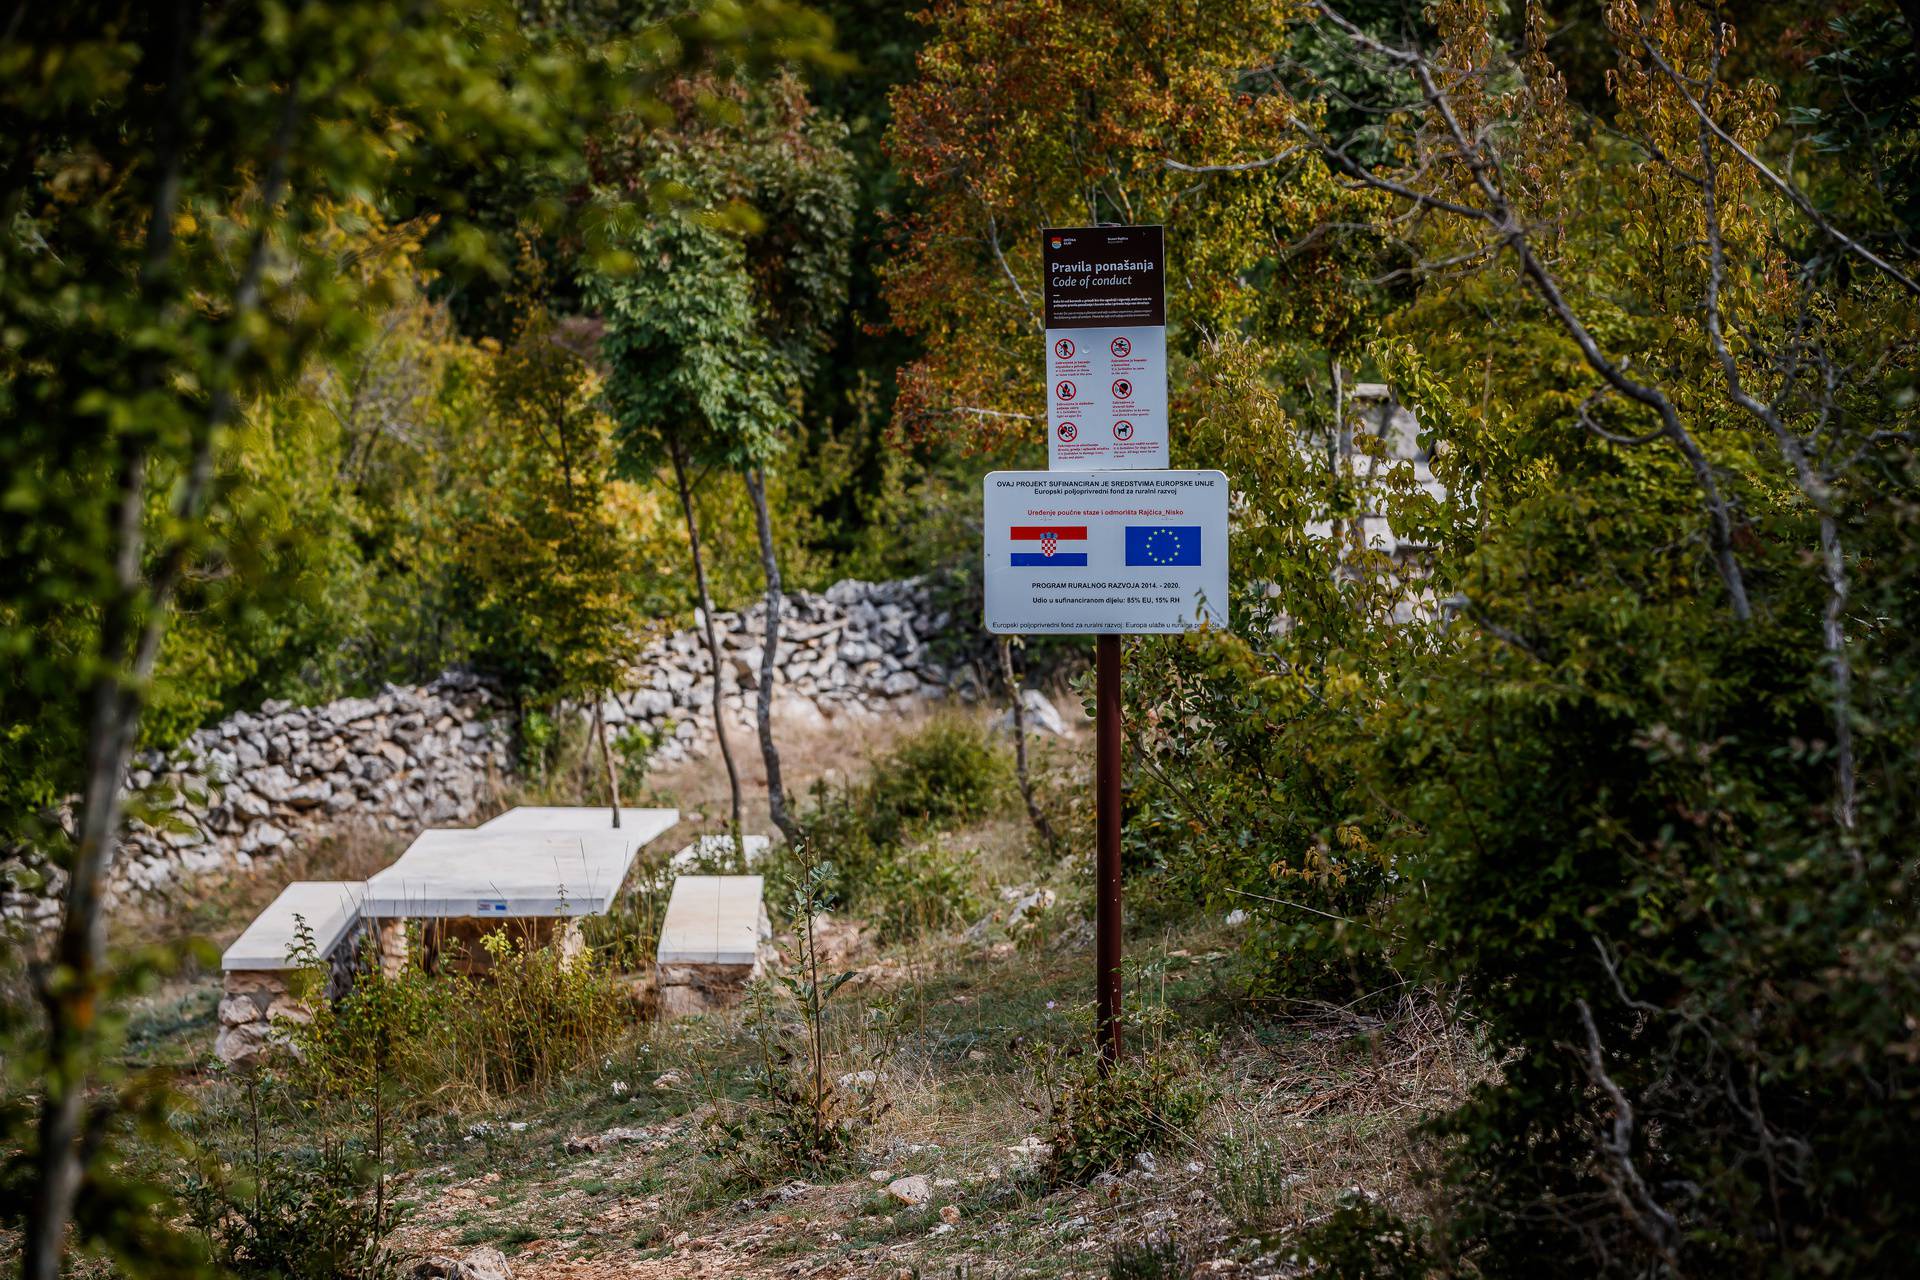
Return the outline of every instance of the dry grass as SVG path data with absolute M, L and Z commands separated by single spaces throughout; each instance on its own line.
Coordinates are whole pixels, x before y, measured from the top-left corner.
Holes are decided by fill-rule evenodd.
M 1103 1276 L 1116 1242 L 1173 1236 L 1193 1258 L 1237 1258 L 1258 1274 L 1281 1270 L 1271 1259 L 1355 1186 L 1407 1209 L 1420 1209 L 1418 1121 L 1452 1105 L 1491 1069 L 1431 996 L 1409 992 L 1390 1005 L 1252 1012 L 1234 992 L 1236 933 L 1216 925 L 1130 942 L 1136 1047 L 1157 1041 L 1214 1094 L 1198 1128 L 1162 1152 L 1155 1167 L 1080 1188 L 1051 1188 L 1008 1149 L 1045 1134 L 1059 1054 L 1083 1050 L 1090 1036 L 1091 960 L 1082 913 L 1084 860 L 1040 858 L 1016 799 L 993 817 L 938 839 L 968 852 L 976 890 L 993 901 L 1004 884 L 1049 884 L 1061 893 L 1057 907 L 1016 944 L 996 929 L 970 941 L 954 930 L 848 960 L 861 974 L 838 997 L 829 1041 L 836 1073 L 882 1060 L 888 1108 L 848 1162 L 753 1191 L 724 1181 L 702 1147 L 701 1123 L 715 1103 L 751 1098 L 743 1072 L 754 1058 L 740 1012 L 634 1030 L 605 1059 L 543 1094 L 491 1101 L 478 1112 L 423 1121 L 406 1139 L 409 1197 L 419 1206 L 394 1243 L 407 1254 L 501 1244 L 521 1277 L 703 1277 L 919 1275 Z M 330 844 L 214 892 L 196 907 L 198 932 L 227 937 L 290 876 L 362 875 L 397 853 L 398 839 Z M 920 716 L 848 722 L 781 735 L 790 787 L 852 776 L 926 720 Z M 716 755 L 652 777 L 647 792 L 683 809 L 691 831 L 723 828 L 727 786 Z M 936 1200 L 921 1210 L 886 1204 L 869 1171 L 934 1179 Z M 581 1153 L 566 1141 L 620 1126 L 646 1136 Z M 744 731 L 736 743 L 750 786 L 760 782 L 758 743 Z M 1059 744 L 1064 771 L 1085 770 L 1086 738 Z M 748 828 L 766 830 L 764 801 L 756 792 Z M 944 1204 L 961 1213 L 952 1230 L 938 1233 Z M 681 1082 L 656 1090 L 651 1082 L 672 1067 Z M 468 1136 L 481 1120 L 494 1127 L 484 1142 Z M 210 1037 L 211 1004 L 194 1015 Z

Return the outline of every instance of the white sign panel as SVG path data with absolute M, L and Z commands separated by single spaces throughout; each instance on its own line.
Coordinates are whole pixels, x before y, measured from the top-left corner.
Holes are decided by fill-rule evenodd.
M 993 472 L 984 481 L 985 622 L 989 632 L 1021 634 L 1178 633 L 1206 624 L 1222 628 L 1227 622 L 1228 550 L 1228 481 L 1221 471 Z
M 1164 234 L 1160 226 L 1045 228 L 1041 247 L 1046 276 L 1043 292 L 1047 349 L 1049 467 L 1055 470 L 1157 469 L 1168 465 Z
M 1165 328 L 1156 326 L 1048 330 L 1049 465 L 1053 470 L 1084 471 L 1118 468 L 1163 469 L 1169 461 Z

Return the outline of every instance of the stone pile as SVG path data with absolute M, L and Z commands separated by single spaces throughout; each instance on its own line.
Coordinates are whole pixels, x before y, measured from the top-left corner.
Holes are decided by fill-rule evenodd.
M 931 640 L 953 626 L 953 615 L 936 607 L 926 584 L 917 578 L 886 582 L 840 581 L 823 593 L 801 592 L 785 595 L 775 661 L 774 718 L 785 729 L 815 726 L 847 716 L 874 716 L 970 689 L 972 672 L 951 670 L 932 651 Z M 630 689 L 608 698 L 601 710 L 616 733 L 632 725 L 657 742 L 651 758 L 661 764 L 704 755 L 712 738 L 712 665 L 699 627 L 656 640 L 638 655 L 630 672 Z M 745 610 L 715 615 L 724 650 L 720 692 L 729 722 L 747 728 L 754 720 L 765 630 L 765 601 Z

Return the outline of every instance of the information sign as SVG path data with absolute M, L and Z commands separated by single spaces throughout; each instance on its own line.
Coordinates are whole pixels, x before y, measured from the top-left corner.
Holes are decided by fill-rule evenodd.
M 991 632 L 1022 634 L 1170 633 L 1226 624 L 1228 569 L 1228 482 L 1220 471 L 1117 471 L 1113 472 L 993 472 L 984 480 L 985 618 Z
M 1046 277 L 1044 292 L 1049 396 L 1049 466 L 1055 470 L 1164 469 L 1168 461 L 1163 229 L 1157 225 L 1046 229 L 1042 234 Z

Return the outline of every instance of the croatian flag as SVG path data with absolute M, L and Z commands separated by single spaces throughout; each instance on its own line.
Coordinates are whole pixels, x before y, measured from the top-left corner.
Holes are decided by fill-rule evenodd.
M 1086 526 L 1012 526 L 1010 536 L 1015 543 L 1037 544 L 1039 551 L 1015 551 L 1009 556 L 1012 567 L 1087 567 L 1088 557 L 1084 551 L 1062 552 L 1057 549 L 1062 542 L 1085 543 L 1087 534 Z
M 1125 530 L 1125 565 L 1131 567 L 1177 566 L 1201 566 L 1201 526 L 1194 525 L 1176 526 L 1128 526 Z

